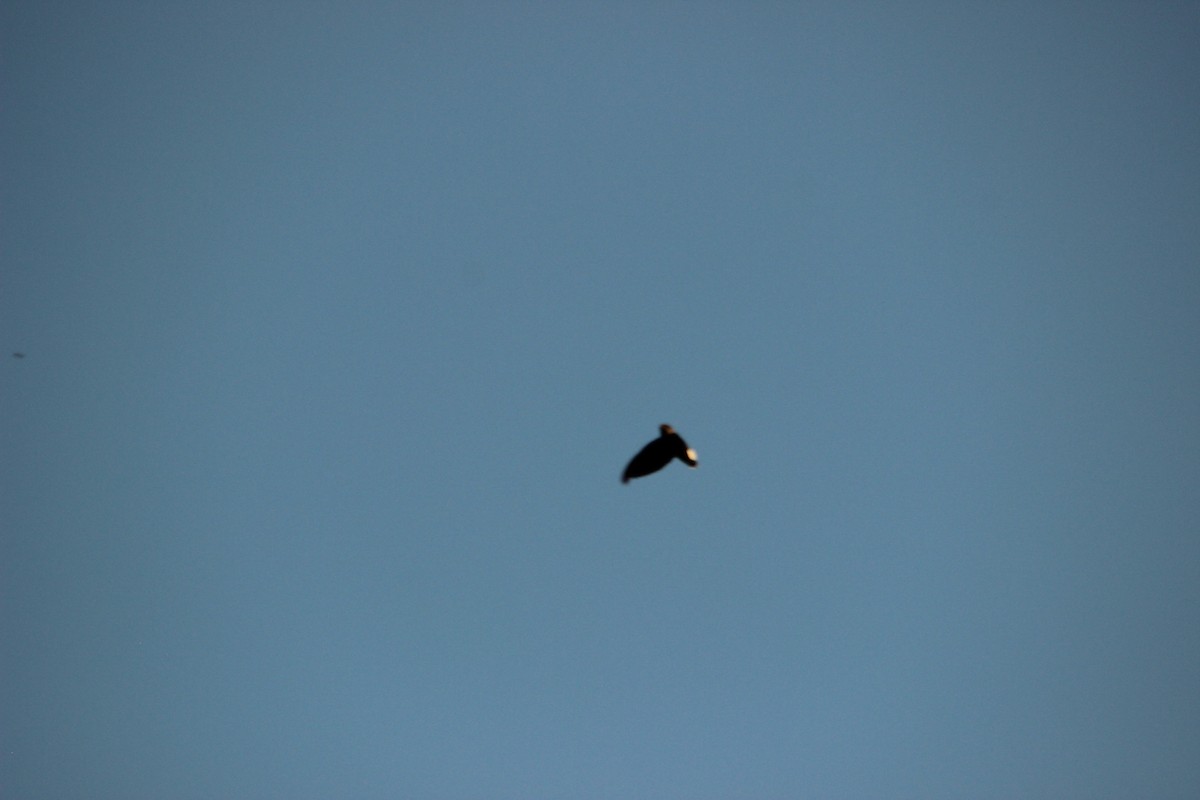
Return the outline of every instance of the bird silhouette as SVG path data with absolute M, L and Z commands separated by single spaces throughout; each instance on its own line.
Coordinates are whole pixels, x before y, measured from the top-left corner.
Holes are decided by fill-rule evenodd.
M 696 454 L 669 424 L 661 424 L 660 429 L 660 436 L 643 447 L 633 458 L 626 467 L 622 476 L 622 483 L 628 483 L 631 479 L 645 476 L 661 470 L 674 458 L 678 458 L 692 468 L 698 465 Z

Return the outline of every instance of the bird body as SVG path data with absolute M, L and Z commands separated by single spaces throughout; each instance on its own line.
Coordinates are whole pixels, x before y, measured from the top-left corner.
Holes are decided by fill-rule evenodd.
M 633 458 L 626 467 L 622 476 L 622 483 L 628 483 L 631 479 L 645 476 L 660 470 L 676 457 L 691 467 L 695 468 L 698 464 L 696 453 L 669 425 L 663 423 L 660 427 L 660 436 L 643 447 Z

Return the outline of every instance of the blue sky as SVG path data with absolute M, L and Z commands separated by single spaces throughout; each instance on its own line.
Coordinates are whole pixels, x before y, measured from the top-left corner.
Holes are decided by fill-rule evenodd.
M 0 793 L 15 798 L 1194 798 L 1200 788 L 1200 127 L 1200 7 L 1192 3 L 8 3 L 0 11 L 0 404 Z M 687 437 L 702 461 L 621 486 L 622 466 L 666 421 Z

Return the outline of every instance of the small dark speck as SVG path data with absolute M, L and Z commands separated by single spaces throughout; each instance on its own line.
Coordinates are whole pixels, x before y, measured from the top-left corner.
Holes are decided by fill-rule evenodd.
M 25 354 L 21 352 L 16 352 L 12 353 L 13 358 L 21 359 L 25 358 Z

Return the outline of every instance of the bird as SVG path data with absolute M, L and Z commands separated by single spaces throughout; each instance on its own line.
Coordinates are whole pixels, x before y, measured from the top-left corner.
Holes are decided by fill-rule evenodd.
M 622 483 L 626 485 L 631 479 L 645 476 L 661 470 L 674 458 L 678 458 L 690 467 L 695 468 L 698 464 L 696 452 L 666 423 L 659 426 L 660 436 L 647 444 L 636 454 L 626 467 L 622 476 Z
M 22 352 L 13 352 L 12 354 L 13 358 L 20 359 L 21 359 L 25 358 L 25 354 Z

